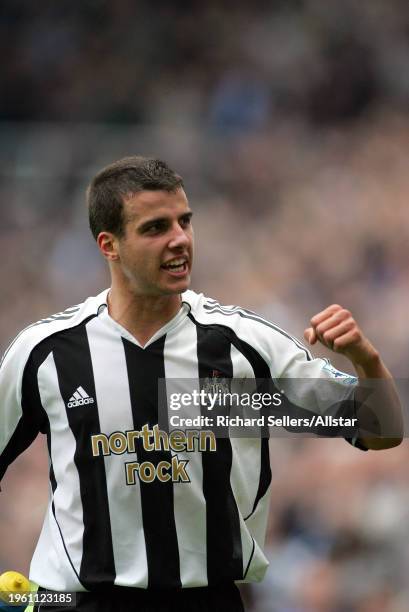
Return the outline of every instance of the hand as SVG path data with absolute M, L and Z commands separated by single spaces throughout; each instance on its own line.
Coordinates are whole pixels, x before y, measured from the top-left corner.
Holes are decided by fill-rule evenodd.
M 328 307 L 313 317 L 310 322 L 311 326 L 304 331 L 304 337 L 307 342 L 312 345 L 319 341 L 325 346 L 335 352 L 343 354 L 355 365 L 364 367 L 368 364 L 379 359 L 377 351 L 365 336 L 349 311 L 336 304 Z
M 362 385 L 362 379 L 385 379 L 382 387 L 368 396 L 366 387 L 364 399 L 360 402 L 357 414 L 360 431 L 359 440 L 365 448 L 377 450 L 391 448 L 401 443 L 403 434 L 403 423 L 402 410 L 397 391 L 390 373 L 383 363 L 378 353 L 363 333 L 349 311 L 338 305 L 331 305 L 311 319 L 311 326 L 304 331 L 304 337 L 309 344 L 315 344 L 317 340 L 335 352 L 342 353 L 352 362 Z M 380 435 L 373 435 L 373 421 L 379 425 Z

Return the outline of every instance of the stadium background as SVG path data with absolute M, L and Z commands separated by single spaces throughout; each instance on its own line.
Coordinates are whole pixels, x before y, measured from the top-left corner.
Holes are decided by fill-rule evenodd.
M 409 299 L 408 199 L 409 187 L 409 8 L 404 0 L 315 0 L 148 2 L 86 0 L 82 2 L 3 0 L 0 10 L 1 88 L 0 103 L 0 230 L 1 235 L 0 352 L 24 325 L 83 300 L 107 286 L 107 275 L 86 225 L 84 190 L 88 180 L 99 167 L 122 156 L 137 153 L 162 157 L 184 176 L 195 215 L 197 250 L 193 287 L 224 302 L 253 308 L 300 337 L 311 315 L 335 301 L 351 309 L 398 378 L 407 376 L 409 341 L 407 306 Z M 272 439 L 273 492 L 267 549 L 272 565 L 263 584 L 245 590 L 249 612 L 408 612 L 409 508 L 408 444 L 384 453 L 359 453 L 340 440 Z M 47 493 L 45 445 L 41 439 L 8 470 L 0 500 L 0 570 L 15 569 L 26 573 L 42 520 Z M 334 365 L 349 370 L 347 362 L 335 356 Z

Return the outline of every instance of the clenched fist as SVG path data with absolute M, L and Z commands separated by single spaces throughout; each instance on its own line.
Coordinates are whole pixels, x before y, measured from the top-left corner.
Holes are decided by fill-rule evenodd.
M 310 322 L 311 326 L 304 331 L 304 337 L 307 342 L 312 345 L 319 341 L 325 346 L 338 353 L 341 353 L 351 360 L 354 365 L 359 366 L 363 366 L 379 358 L 378 352 L 364 335 L 362 331 L 349 311 L 339 305 L 335 304 L 328 307 L 313 317 Z

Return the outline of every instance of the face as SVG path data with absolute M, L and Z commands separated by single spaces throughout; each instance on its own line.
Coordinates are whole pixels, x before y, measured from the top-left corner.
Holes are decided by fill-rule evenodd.
M 184 190 L 179 188 L 176 192 L 158 191 L 141 191 L 124 202 L 124 235 L 120 238 L 113 238 L 113 260 L 115 270 L 129 286 L 134 293 L 139 295 L 154 296 L 177 294 L 186 290 L 189 286 L 193 255 L 193 231 L 191 221 L 192 216 Z

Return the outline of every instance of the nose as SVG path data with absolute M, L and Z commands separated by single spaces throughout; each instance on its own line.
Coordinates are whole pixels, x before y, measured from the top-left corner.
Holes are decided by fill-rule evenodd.
M 177 222 L 173 229 L 171 238 L 169 242 L 169 248 L 173 249 L 178 248 L 185 248 L 189 245 L 190 239 L 185 230 Z

